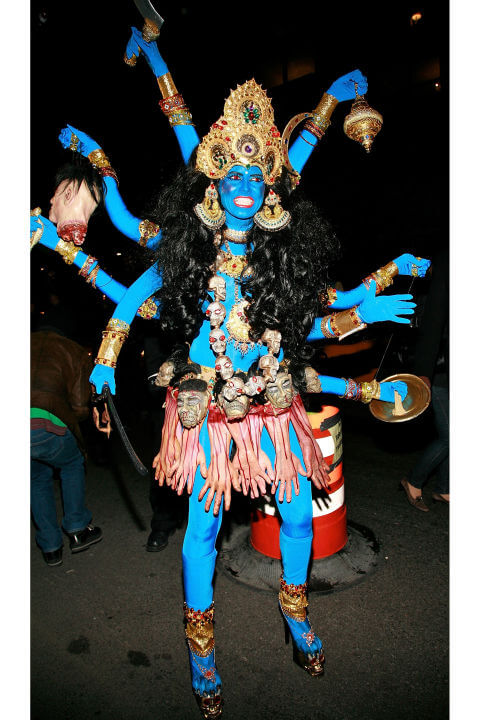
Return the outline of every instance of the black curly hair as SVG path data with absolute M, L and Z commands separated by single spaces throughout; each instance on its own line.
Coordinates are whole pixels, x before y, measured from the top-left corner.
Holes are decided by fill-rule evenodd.
M 291 213 L 292 219 L 288 226 L 278 232 L 269 232 L 255 226 L 249 236 L 247 262 L 253 271 L 251 276 L 241 280 L 244 297 L 250 302 L 247 312 L 252 340 L 258 340 L 267 328 L 280 330 L 282 336 L 282 346 L 286 357 L 307 360 L 314 351 L 304 344 L 315 317 L 324 313 L 326 306 L 326 291 L 328 284 L 328 267 L 338 254 L 339 244 L 334 230 L 313 202 L 303 196 L 299 190 L 292 191 L 288 172 L 284 169 L 281 176 L 271 189 L 280 195 L 282 207 Z M 164 189 L 150 213 L 152 219 L 162 227 L 162 240 L 155 254 L 155 259 L 162 274 L 163 284 L 157 295 L 161 303 L 161 329 L 182 331 L 187 342 L 193 341 L 204 319 L 201 304 L 209 299 L 207 287 L 215 265 L 217 250 L 214 243 L 214 233 L 203 225 L 193 211 L 194 204 L 202 202 L 209 179 L 195 169 L 193 157 L 189 164 L 178 172 L 172 183 Z

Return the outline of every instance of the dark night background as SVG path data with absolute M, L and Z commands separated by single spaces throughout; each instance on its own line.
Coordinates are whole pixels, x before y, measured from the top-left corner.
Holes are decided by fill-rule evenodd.
M 343 121 L 352 103 L 340 103 L 333 115 L 333 124 L 303 172 L 302 188 L 321 205 L 338 230 L 344 252 L 333 275 L 347 288 L 356 285 L 362 277 L 402 252 L 431 257 L 439 246 L 448 244 L 448 56 L 449 10 L 447 2 L 396 2 L 366 9 L 349 3 L 328 7 L 305 2 L 296 10 L 281 10 L 270 3 L 255 3 L 243 9 L 238 5 L 168 2 L 155 3 L 165 20 L 158 43 L 176 84 L 190 108 L 200 137 L 220 115 L 229 90 L 253 76 L 272 96 L 278 126 L 281 130 L 292 115 L 313 109 L 323 93 L 337 77 L 357 67 L 369 78 L 368 102 L 383 114 L 384 125 L 369 155 L 343 134 Z M 141 217 L 147 203 L 181 160 L 176 140 L 158 106 L 159 92 L 153 75 L 142 57 L 135 68 L 127 67 L 122 60 L 131 25 L 142 26 L 142 19 L 133 2 L 84 0 L 80 5 L 35 0 L 31 4 L 31 101 L 34 120 L 31 124 L 31 207 L 40 206 L 47 215 L 55 171 L 68 157 L 56 137 L 67 122 L 90 134 L 104 149 L 120 177 L 120 190 L 129 210 Z M 38 246 L 32 254 L 32 298 L 35 312 L 40 312 L 46 289 L 54 284 L 62 299 L 75 305 L 80 337 L 93 346 L 114 308 L 49 251 Z M 85 247 L 100 260 L 103 269 L 127 285 L 139 272 L 138 263 L 125 261 L 133 244 L 115 230 L 103 212 L 91 221 Z M 414 26 L 410 19 L 413 12 L 421 11 L 422 19 Z M 397 293 L 406 290 L 401 280 L 396 285 Z

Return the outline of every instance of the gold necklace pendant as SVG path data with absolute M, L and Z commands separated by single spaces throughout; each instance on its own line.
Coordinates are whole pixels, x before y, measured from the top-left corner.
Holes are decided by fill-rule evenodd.
M 241 255 L 235 255 L 224 253 L 223 261 L 218 268 L 218 272 L 223 273 L 231 277 L 236 278 L 240 277 L 247 264 L 245 256 Z

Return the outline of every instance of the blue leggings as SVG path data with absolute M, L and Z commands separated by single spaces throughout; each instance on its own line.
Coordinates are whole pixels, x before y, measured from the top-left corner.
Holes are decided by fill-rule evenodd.
M 223 501 L 218 517 L 213 516 L 213 502 L 207 514 L 204 508 L 206 497 L 199 503 L 198 495 L 205 482 L 198 469 L 189 503 L 189 518 L 182 551 L 185 600 L 188 606 L 198 610 L 204 610 L 213 602 L 213 578 L 217 553 L 215 544 L 221 525 L 223 513 Z M 292 492 L 292 502 L 278 502 L 278 489 L 275 497 L 282 520 L 280 532 L 280 545 L 284 578 L 287 584 L 300 584 L 306 581 L 313 535 L 312 526 L 312 498 L 310 481 L 299 475 L 300 491 L 298 497 Z M 262 434 L 261 445 L 274 466 L 275 455 L 273 445 L 265 428 Z M 206 421 L 200 431 L 200 442 L 205 452 L 207 465 L 210 461 L 210 448 Z M 290 443 L 292 452 L 302 460 L 302 454 L 294 429 L 290 423 Z

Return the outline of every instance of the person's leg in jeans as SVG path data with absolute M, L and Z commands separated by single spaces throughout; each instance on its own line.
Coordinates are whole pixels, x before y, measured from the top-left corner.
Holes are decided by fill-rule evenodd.
M 35 539 L 42 552 L 53 552 L 63 546 L 63 539 L 57 518 L 53 481 L 53 467 L 35 459 L 31 458 L 31 508 L 36 531 Z
M 442 477 L 443 481 L 441 485 L 442 489 L 436 490 L 439 493 L 448 493 L 448 472 L 445 475 L 445 468 L 448 471 L 449 440 L 448 431 L 448 389 L 434 386 L 432 388 L 432 406 L 437 436 L 425 449 L 410 475 L 409 480 L 410 485 L 419 490 L 423 488 L 429 476 L 442 465 L 444 466 Z
M 92 515 L 85 505 L 85 471 L 84 458 L 72 433 L 68 429 L 63 439 L 63 448 L 56 461 L 60 471 L 64 514 L 62 522 L 63 529 L 68 533 L 75 533 L 84 529 L 92 521 Z
M 85 506 L 85 479 L 83 457 L 72 433 L 68 430 L 61 436 L 41 429 L 31 431 L 31 503 L 33 518 L 38 529 L 36 540 L 43 552 L 50 552 L 62 547 L 62 535 L 57 520 L 53 480 L 53 469 L 58 468 L 60 472 L 64 507 L 64 516 L 62 524 L 65 531 L 72 532 L 84 529 L 91 519 L 91 514 Z

